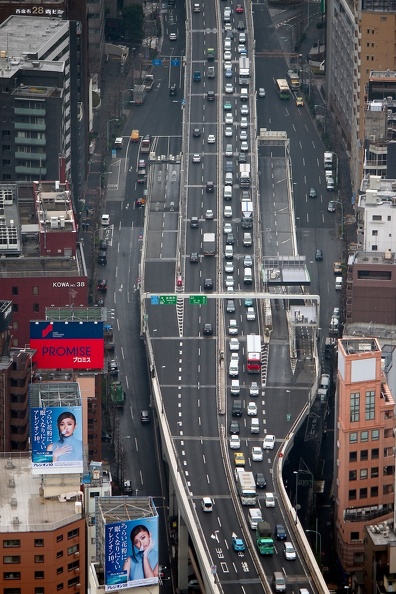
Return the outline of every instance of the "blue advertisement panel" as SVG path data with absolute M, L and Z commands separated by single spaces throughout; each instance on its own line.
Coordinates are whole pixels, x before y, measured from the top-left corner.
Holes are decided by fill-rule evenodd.
M 82 407 L 78 406 L 70 407 L 34 407 L 30 409 L 31 421 L 32 473 L 35 474 L 83 473 L 82 413 Z
M 105 588 L 106 592 L 147 585 L 158 584 L 158 516 L 148 518 L 144 518 L 108 524 L 105 527 Z
M 71 322 L 62 322 L 43 321 L 30 323 L 30 347 L 37 350 L 34 359 L 38 368 L 45 369 L 102 369 L 104 361 L 104 347 L 103 322 L 91 322 L 87 321 Z

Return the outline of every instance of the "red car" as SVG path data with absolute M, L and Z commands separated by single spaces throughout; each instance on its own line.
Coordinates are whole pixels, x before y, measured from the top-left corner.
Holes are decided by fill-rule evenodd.
M 243 7 L 241 4 L 237 4 L 235 10 L 236 13 L 242 13 L 244 12 Z
M 135 200 L 135 206 L 138 207 L 144 207 L 146 202 L 144 198 L 139 198 Z

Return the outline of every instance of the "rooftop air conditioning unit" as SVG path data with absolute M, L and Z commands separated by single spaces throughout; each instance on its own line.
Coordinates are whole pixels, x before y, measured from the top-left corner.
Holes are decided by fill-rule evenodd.
M 374 135 L 370 135 L 370 142 L 375 143 L 376 139 L 376 136 Z

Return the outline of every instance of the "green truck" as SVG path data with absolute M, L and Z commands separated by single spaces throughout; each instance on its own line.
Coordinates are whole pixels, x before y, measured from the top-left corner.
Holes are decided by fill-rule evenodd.
M 124 405 L 125 401 L 125 393 L 123 390 L 122 383 L 119 381 L 115 381 L 110 384 L 110 396 L 112 404 L 116 407 L 121 407 Z
M 215 49 L 213 48 L 208 48 L 206 54 L 207 52 L 207 60 L 210 61 L 214 61 L 215 57 Z
M 272 555 L 274 552 L 274 545 L 271 528 L 269 522 L 263 521 L 258 523 L 256 531 L 256 541 L 257 547 L 261 555 Z

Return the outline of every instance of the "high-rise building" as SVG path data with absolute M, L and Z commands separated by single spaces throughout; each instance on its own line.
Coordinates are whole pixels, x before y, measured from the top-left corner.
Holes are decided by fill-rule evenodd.
M 394 484 L 395 462 L 394 453 L 395 403 L 383 370 L 383 359 L 380 346 L 376 338 L 366 338 L 346 337 L 338 341 L 338 376 L 336 406 L 336 433 L 335 480 L 334 490 L 336 505 L 336 551 L 345 572 L 350 573 L 362 571 L 364 562 L 364 529 L 367 524 L 386 520 L 392 517 L 394 506 Z
M 327 39 L 326 68 L 329 105 L 343 134 L 347 147 L 351 154 L 350 162 L 351 166 L 352 188 L 357 192 L 363 172 L 365 135 L 364 126 L 364 113 L 366 108 L 368 84 L 371 70 L 394 71 L 394 47 L 396 40 L 396 29 L 395 25 L 396 7 L 394 3 L 381 0 L 330 0 L 327 7 Z

